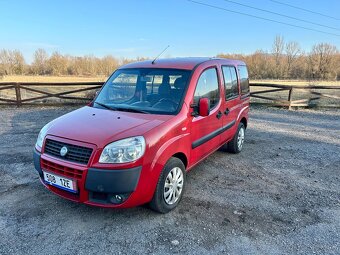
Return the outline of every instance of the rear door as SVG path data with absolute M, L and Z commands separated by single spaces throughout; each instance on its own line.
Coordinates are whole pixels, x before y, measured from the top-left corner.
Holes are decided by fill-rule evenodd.
M 199 98 L 208 97 L 210 101 L 210 112 L 209 116 L 204 117 L 196 115 L 192 117 L 191 130 L 192 151 L 190 157 L 192 163 L 195 163 L 214 150 L 219 147 L 221 141 L 220 138 L 220 130 L 222 126 L 222 103 L 220 99 L 221 91 L 217 67 L 213 66 L 202 71 L 197 82 L 193 100 L 193 104 L 198 105 Z M 196 107 L 196 113 L 198 110 Z
M 223 127 L 224 131 L 221 135 L 221 141 L 228 141 L 233 137 L 236 130 L 236 123 L 238 115 L 240 111 L 241 105 L 239 87 L 239 79 L 238 79 L 236 67 L 232 65 L 222 65 L 221 67 L 224 89 L 223 102 L 224 100 L 223 117 Z

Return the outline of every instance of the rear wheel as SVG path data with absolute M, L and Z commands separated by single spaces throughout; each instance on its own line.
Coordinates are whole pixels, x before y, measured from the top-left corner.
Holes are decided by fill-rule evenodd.
M 227 150 L 232 153 L 238 153 L 242 151 L 245 138 L 245 127 L 243 123 L 241 122 L 238 127 L 237 131 L 234 136 L 232 140 L 227 144 Z
M 182 161 L 178 158 L 172 157 L 165 165 L 161 174 L 152 200 L 150 204 L 151 209 L 161 213 L 166 213 L 172 210 L 177 206 L 181 199 L 183 194 L 185 183 L 186 178 L 185 173 L 185 167 Z

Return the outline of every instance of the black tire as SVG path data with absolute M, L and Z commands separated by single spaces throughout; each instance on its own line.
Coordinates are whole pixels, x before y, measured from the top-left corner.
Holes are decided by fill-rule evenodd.
M 227 151 L 232 153 L 236 154 L 241 152 L 243 147 L 243 141 L 240 147 L 239 145 L 238 142 L 238 137 L 240 132 L 242 132 L 241 129 L 243 129 L 243 134 L 245 134 L 245 127 L 243 123 L 241 121 L 238 126 L 237 132 L 235 134 L 232 140 L 228 142 L 227 147 Z
M 173 157 L 168 160 L 168 161 L 164 167 L 160 175 L 156 188 L 154 195 L 150 203 L 149 204 L 150 208 L 155 211 L 161 213 L 167 213 L 174 209 L 179 203 L 183 195 L 183 193 L 185 189 L 186 178 L 186 174 L 185 167 L 183 163 L 180 159 Z M 180 196 L 175 203 L 171 204 L 167 203 L 164 197 L 164 192 L 165 182 L 168 175 L 172 169 L 176 168 L 176 167 L 180 168 L 182 170 L 183 176 L 183 185 L 181 193 L 180 191 Z

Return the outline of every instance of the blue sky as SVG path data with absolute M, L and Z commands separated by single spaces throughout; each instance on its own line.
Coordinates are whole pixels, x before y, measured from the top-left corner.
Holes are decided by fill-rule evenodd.
M 273 23 L 192 3 L 185 0 L 126 0 L 122 1 L 106 0 L 99 1 L 73 0 L 46 1 L 38 0 L 25 1 L 5 0 L 0 0 L 0 48 L 21 50 L 29 63 L 32 59 L 32 55 L 37 48 L 44 48 L 49 52 L 58 51 L 63 54 L 80 55 L 92 54 L 100 57 L 109 54 L 119 57 L 133 58 L 139 56 L 151 57 L 156 55 L 168 45 L 171 46 L 164 55 L 173 57 L 182 56 L 213 56 L 219 53 L 251 53 L 257 49 L 270 50 L 275 36 L 282 35 L 286 41 L 298 41 L 305 51 L 310 50 L 313 44 L 324 42 L 330 43 L 340 48 L 340 36 L 329 35 Z M 281 17 L 240 6 L 223 0 L 195 0 L 228 9 L 325 31 L 340 34 L 340 0 L 332 0 L 314 1 L 310 0 L 281 0 L 279 1 L 298 6 L 339 18 L 339 20 L 332 19 L 301 11 L 266 0 L 233 0 L 236 2 L 277 12 L 329 26 L 338 28 L 338 30 L 325 28 Z

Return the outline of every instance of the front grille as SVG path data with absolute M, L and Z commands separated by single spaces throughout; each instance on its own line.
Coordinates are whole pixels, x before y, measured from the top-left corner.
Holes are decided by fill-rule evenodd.
M 83 171 L 57 164 L 50 161 L 44 160 L 46 159 L 41 159 L 42 169 L 52 173 L 61 174 L 65 176 L 71 177 L 79 180 L 83 178 L 82 177 Z
M 70 161 L 82 164 L 87 164 L 92 153 L 92 149 L 90 148 L 74 145 L 49 139 L 46 139 L 44 152 L 47 154 Z M 60 153 L 61 148 L 65 146 L 66 147 L 67 147 L 68 152 L 65 156 L 61 156 Z

